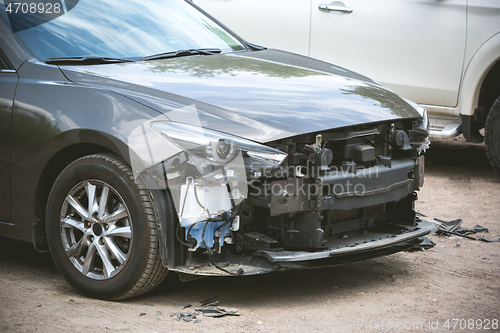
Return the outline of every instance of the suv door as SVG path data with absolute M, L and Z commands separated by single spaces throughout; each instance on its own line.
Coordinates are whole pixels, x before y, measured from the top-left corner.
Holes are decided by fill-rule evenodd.
M 11 66 L 3 52 L 0 37 L 0 222 L 9 222 L 10 218 L 10 142 L 11 122 L 13 102 L 16 87 L 18 80 L 18 76 L 16 72 Z
M 309 51 L 309 34 L 310 24 L 311 0 L 196 0 L 194 2 L 211 15 L 248 41 L 256 44 L 297 53 L 307 55 Z
M 331 62 L 363 74 L 382 83 L 407 98 L 423 104 L 453 107 L 457 105 L 466 43 L 466 0 L 350 0 L 336 1 L 312 0 L 310 56 Z

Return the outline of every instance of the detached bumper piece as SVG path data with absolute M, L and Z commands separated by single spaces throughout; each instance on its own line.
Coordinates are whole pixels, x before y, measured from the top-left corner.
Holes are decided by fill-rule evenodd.
M 424 241 L 422 237 L 432 232 L 436 231 L 436 222 L 421 221 L 414 227 L 408 228 L 400 225 L 400 233 L 394 232 L 367 233 L 359 235 L 350 236 L 344 239 L 332 239 L 326 238 L 328 250 L 315 252 L 293 251 L 268 250 L 255 252 L 252 256 L 261 256 L 283 268 L 297 268 L 335 265 L 356 260 L 366 259 L 395 253 L 412 247 L 418 245 Z

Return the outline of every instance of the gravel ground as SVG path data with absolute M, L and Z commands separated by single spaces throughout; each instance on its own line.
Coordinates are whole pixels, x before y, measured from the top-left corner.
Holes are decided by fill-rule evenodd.
M 0 238 L 0 332 L 236 332 L 259 331 L 282 332 L 306 331 L 331 332 L 447 332 L 483 331 L 499 331 L 500 309 L 500 243 L 489 243 L 454 237 L 440 238 L 432 234 L 431 239 L 437 244 L 434 248 L 421 252 L 404 252 L 385 257 L 348 264 L 334 268 L 278 273 L 252 277 L 230 278 L 209 278 L 183 283 L 176 281 L 176 276 L 171 276 L 157 289 L 151 293 L 129 301 L 109 302 L 86 298 L 80 295 L 65 282 L 56 269 L 49 254 L 37 254 L 30 244 Z M 463 218 L 465 228 L 478 224 L 491 230 L 485 237 L 498 239 L 500 235 L 500 178 L 494 174 L 485 156 L 484 147 L 467 144 L 459 139 L 436 141 L 427 155 L 425 187 L 420 191 L 416 210 L 429 216 L 448 220 Z M 179 321 L 169 317 L 169 313 L 189 310 L 175 307 L 189 303 L 195 307 L 200 301 L 217 295 L 221 308 L 237 309 L 241 316 L 218 318 L 201 317 L 200 323 Z

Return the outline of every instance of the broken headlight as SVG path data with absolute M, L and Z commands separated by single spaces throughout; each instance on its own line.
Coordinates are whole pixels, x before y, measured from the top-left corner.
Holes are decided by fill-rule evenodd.
M 222 166 L 233 161 L 237 156 L 242 156 L 246 170 L 254 172 L 261 172 L 264 170 L 277 168 L 282 165 L 287 156 L 287 154 L 278 150 L 251 141 L 227 134 L 199 127 L 179 123 L 169 122 L 154 122 L 150 125 L 159 133 L 178 147 L 190 154 L 216 165 Z
M 280 151 L 245 139 L 219 132 L 195 126 L 172 122 L 159 121 L 151 123 L 152 128 L 183 151 L 161 162 L 179 218 L 180 226 L 184 228 L 184 243 L 190 251 L 195 251 L 200 248 L 210 249 L 209 252 L 220 251 L 223 244 L 232 242 L 231 230 L 235 230 L 234 223 L 238 224 L 239 219 L 236 215 L 240 204 L 246 198 L 248 190 L 247 177 L 259 175 L 269 170 L 279 168 L 286 159 L 287 154 Z

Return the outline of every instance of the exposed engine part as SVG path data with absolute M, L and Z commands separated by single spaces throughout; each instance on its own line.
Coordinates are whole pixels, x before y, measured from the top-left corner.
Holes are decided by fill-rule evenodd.
M 411 145 L 410 144 L 410 139 L 408 135 L 405 131 L 401 130 L 399 130 L 392 133 L 391 138 L 393 145 L 393 146 L 397 147 L 402 150 L 408 150 L 412 149 Z
M 181 186 L 179 218 L 182 227 L 189 227 L 195 223 L 208 220 L 212 217 L 216 218 L 216 216 L 211 216 L 210 212 L 229 211 L 232 209 L 231 202 L 227 188 L 218 184 L 201 186 L 196 184 L 196 182 L 192 177 L 188 177 L 185 184 Z
M 314 212 L 310 213 L 304 213 L 298 214 L 293 218 L 287 221 L 282 224 L 281 236 L 284 244 L 287 248 L 300 248 L 317 249 L 322 248 L 324 236 L 324 230 L 322 229 L 321 222 L 323 219 L 319 212 Z
M 235 164 L 230 167 L 206 163 L 199 158 L 190 156 L 186 163 L 192 165 L 184 174 L 193 176 L 179 176 L 178 188 L 171 187 L 173 178 L 168 178 L 170 190 L 177 190 L 180 233 L 185 237 L 179 240 L 184 251 L 188 249 L 189 267 L 196 267 L 203 262 L 216 270 L 236 276 L 239 268 L 260 270 L 274 268 L 266 266 L 274 260 L 288 261 L 286 253 L 297 251 L 314 257 L 323 258 L 319 253 L 353 247 L 363 244 L 399 237 L 416 227 L 414 204 L 416 192 L 423 184 L 424 158 L 420 154 L 427 142 L 423 132 L 415 131 L 418 121 L 408 120 L 307 134 L 267 143 L 275 155 L 287 154 L 282 164 L 274 168 L 238 168 Z M 231 146 L 219 140 L 217 152 L 231 152 Z M 254 159 L 267 159 L 267 150 L 260 154 L 251 153 Z M 205 272 L 213 274 L 208 267 Z M 250 158 L 242 154 L 239 158 Z
M 269 236 L 263 234 L 258 232 L 248 232 L 243 234 L 241 248 L 244 251 L 254 251 L 260 249 L 275 249 L 279 247 L 279 242 Z
M 329 149 L 321 149 L 321 150 L 318 155 L 318 163 L 320 167 L 320 170 L 325 171 L 329 170 L 330 169 L 329 165 L 332 163 L 333 159 L 333 152 Z
M 355 161 L 359 161 L 363 163 L 373 161 L 375 160 L 375 147 L 371 145 L 366 144 L 362 144 L 354 147 L 352 152 L 352 156 Z

